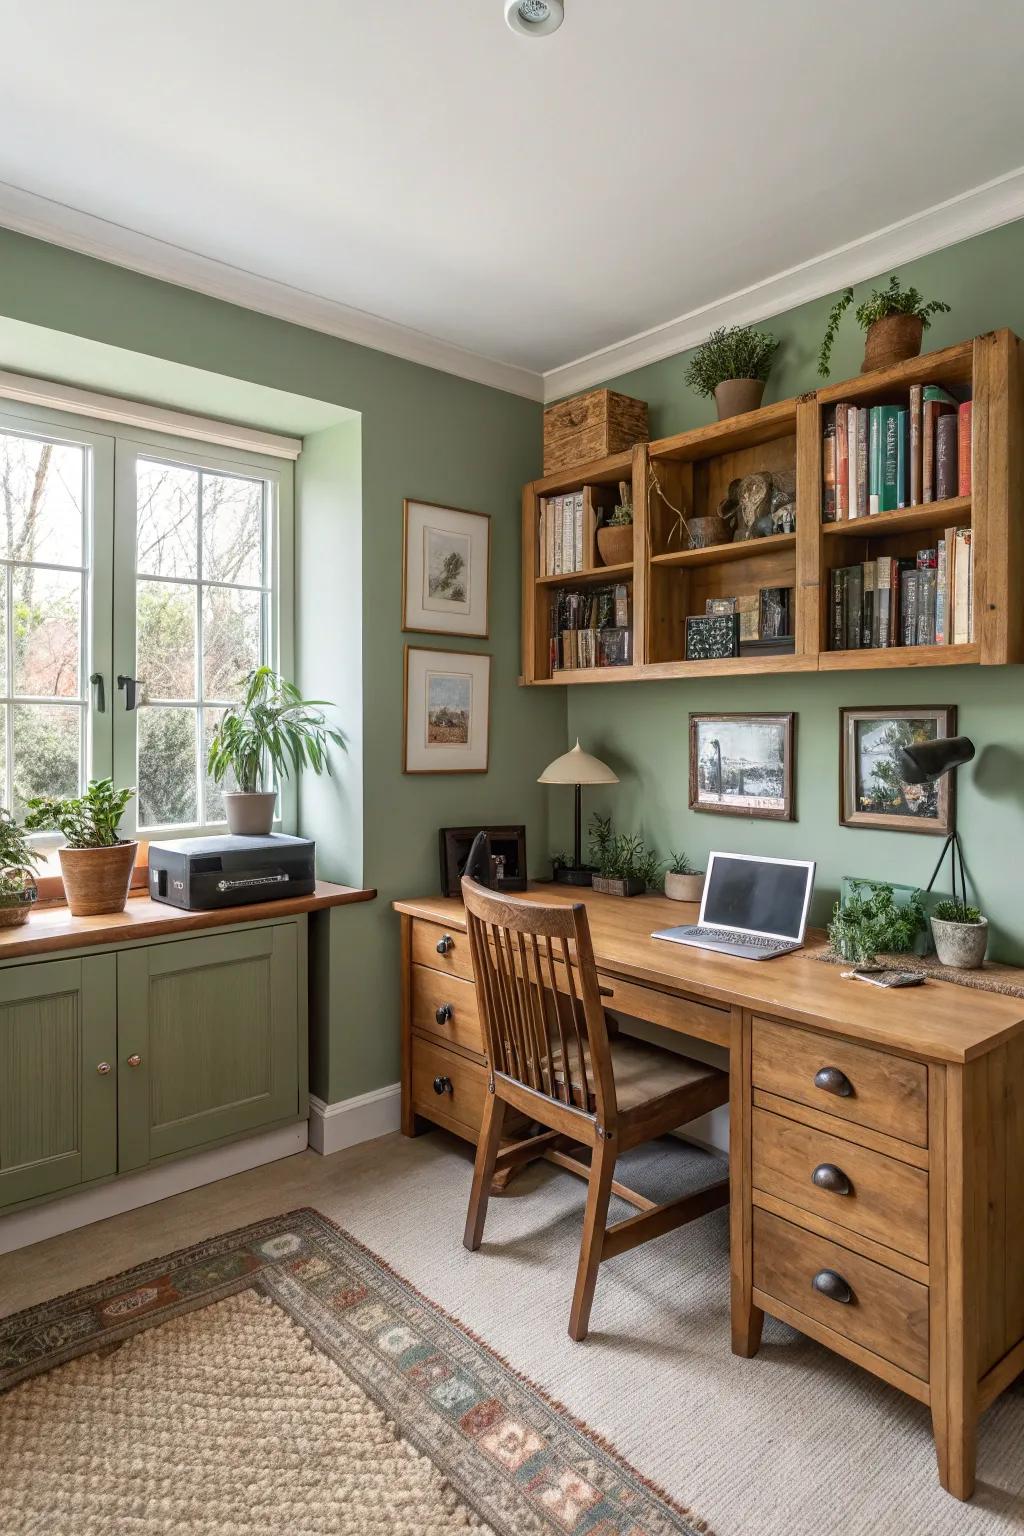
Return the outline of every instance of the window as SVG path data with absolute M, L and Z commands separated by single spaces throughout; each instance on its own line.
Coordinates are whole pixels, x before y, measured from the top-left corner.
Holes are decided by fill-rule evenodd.
M 145 835 L 186 835 L 224 824 L 223 794 L 204 771 L 210 736 L 224 706 L 238 698 L 243 675 L 261 662 L 289 669 L 289 635 L 281 620 L 281 569 L 290 578 L 291 465 L 253 455 L 231 456 L 155 436 L 144 441 L 109 430 L 85 431 L 53 412 L 34 411 L 26 415 L 0 415 L 0 796 L 20 816 L 29 795 L 77 793 L 90 779 L 113 773 L 118 783 L 136 785 L 139 792 L 124 825 Z

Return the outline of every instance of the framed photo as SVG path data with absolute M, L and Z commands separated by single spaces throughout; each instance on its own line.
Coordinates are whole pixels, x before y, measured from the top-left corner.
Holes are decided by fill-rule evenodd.
M 461 896 L 461 881 L 474 840 L 480 831 L 487 832 L 490 863 L 490 885 L 493 890 L 524 891 L 527 887 L 526 830 L 524 825 L 509 826 L 445 828 L 439 830 L 441 892 L 443 896 L 457 897 Z
M 490 516 L 408 499 L 404 503 L 403 624 L 404 631 L 488 638 Z
M 908 785 L 899 772 L 899 750 L 912 743 L 939 739 L 956 734 L 956 706 L 927 706 L 923 707 L 840 708 L 840 750 L 839 817 L 841 825 L 947 836 L 955 826 L 955 775 L 948 774 L 934 784 Z
M 793 781 L 794 713 L 689 714 L 689 807 L 694 810 L 759 819 L 795 819 Z
M 472 652 L 443 651 L 405 646 L 405 659 L 403 771 L 407 773 L 430 773 L 487 772 L 489 750 L 490 656 Z

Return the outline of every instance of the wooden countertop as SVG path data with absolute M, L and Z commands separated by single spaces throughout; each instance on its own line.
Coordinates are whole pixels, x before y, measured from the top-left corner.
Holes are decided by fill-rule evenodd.
M 137 940 L 177 933 L 182 934 L 309 912 L 375 899 L 377 892 L 317 881 L 314 894 L 207 911 L 185 911 L 152 900 L 147 894 L 130 895 L 124 912 L 88 917 L 74 917 L 63 903 L 34 908 L 26 925 L 0 930 L 0 961 L 88 946 Z
M 841 967 L 818 962 L 813 955 L 825 945 L 824 933 L 810 930 L 805 950 L 760 963 L 650 938 L 653 930 L 697 921 L 698 907 L 652 895 L 626 899 L 588 890 L 538 884 L 522 894 L 525 899 L 556 905 L 582 901 L 587 909 L 598 968 L 606 974 L 778 1016 L 927 1061 L 962 1063 L 983 1055 L 1024 1030 L 1024 1000 L 929 979 L 920 987 L 887 991 L 841 977 Z M 393 902 L 396 911 L 465 932 L 465 912 L 460 899 L 435 897 Z

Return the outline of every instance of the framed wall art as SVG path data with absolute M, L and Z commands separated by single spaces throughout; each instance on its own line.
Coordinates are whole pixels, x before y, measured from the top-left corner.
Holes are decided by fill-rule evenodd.
M 445 651 L 405 646 L 403 771 L 407 773 L 486 773 L 489 752 L 490 656 L 472 652 Z
M 524 824 L 507 826 L 444 828 L 439 830 L 441 892 L 443 896 L 457 897 L 461 896 L 461 881 L 474 840 L 481 830 L 487 833 L 490 864 L 490 886 L 494 890 L 521 891 L 527 889 L 526 830 Z
M 840 708 L 840 740 L 839 813 L 840 825 L 948 836 L 955 827 L 955 775 L 947 774 L 935 784 L 908 785 L 901 776 L 898 757 L 903 746 L 956 735 L 956 706 L 925 706 L 915 707 Z
M 403 626 L 404 631 L 486 638 L 489 632 L 490 514 L 476 513 L 408 499 L 404 501 Z
M 689 805 L 692 810 L 757 819 L 795 820 L 793 753 L 795 714 L 689 714 Z

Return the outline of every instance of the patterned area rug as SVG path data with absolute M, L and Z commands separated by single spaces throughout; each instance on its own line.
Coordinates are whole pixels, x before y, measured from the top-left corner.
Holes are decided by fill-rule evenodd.
M 466 1529 L 496 1536 L 695 1536 L 707 1527 L 654 1488 L 587 1430 L 359 1244 L 314 1210 L 302 1210 L 227 1234 L 0 1322 L 0 1509 L 18 1532 L 100 1533 L 193 1531 L 228 1536 L 319 1536 L 441 1536 Z

